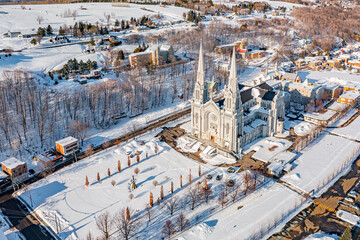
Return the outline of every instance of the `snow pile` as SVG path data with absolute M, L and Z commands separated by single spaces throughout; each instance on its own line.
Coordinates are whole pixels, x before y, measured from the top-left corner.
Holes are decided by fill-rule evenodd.
M 337 240 L 339 239 L 338 236 L 334 235 L 332 235 L 324 233 L 314 233 L 316 234 L 309 235 L 309 236 L 304 239 L 307 240 Z
M 308 122 L 302 122 L 294 127 L 294 131 L 297 135 L 302 136 L 309 134 L 314 129 L 314 125 Z

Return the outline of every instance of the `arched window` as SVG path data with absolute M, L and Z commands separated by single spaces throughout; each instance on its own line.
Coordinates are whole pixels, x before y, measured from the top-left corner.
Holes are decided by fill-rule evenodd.
M 229 129 L 230 131 L 229 127 L 230 129 L 229 124 L 229 123 L 226 123 L 226 125 L 225 130 L 227 135 L 229 135 Z

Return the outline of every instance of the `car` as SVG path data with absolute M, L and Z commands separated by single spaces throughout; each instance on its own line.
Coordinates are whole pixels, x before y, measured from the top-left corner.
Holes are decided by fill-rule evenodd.
M 226 184 L 228 187 L 231 187 L 235 185 L 235 182 L 232 180 L 228 180 Z
M 355 199 L 359 196 L 359 193 L 357 191 L 353 190 L 351 191 L 346 195 L 350 197 L 351 197 Z
M 228 173 L 234 173 L 235 171 L 236 170 L 232 167 L 229 167 L 227 170 Z
M 344 198 L 344 201 L 349 203 L 354 204 L 354 199 L 349 197 L 345 197 L 347 198 Z

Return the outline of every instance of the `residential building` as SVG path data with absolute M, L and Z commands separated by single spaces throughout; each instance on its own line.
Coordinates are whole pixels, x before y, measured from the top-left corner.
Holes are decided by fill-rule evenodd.
M 281 80 L 285 80 L 294 82 L 301 83 L 302 81 L 302 80 L 298 75 L 297 73 L 286 73 L 281 76 Z
M 300 83 L 288 81 L 282 81 L 281 90 L 288 92 L 291 94 L 291 102 L 294 102 L 299 104 L 306 105 L 311 101 L 322 100 L 323 98 L 324 87 L 320 85 L 309 85 L 304 83 Z
M 79 149 L 79 140 L 73 137 L 70 136 L 68 137 L 55 142 L 56 146 L 56 151 L 64 156 L 67 156 L 71 154 Z
M 360 92 L 358 91 L 346 91 L 346 92 L 339 96 L 338 102 L 341 103 L 349 104 L 353 106 L 357 106 L 359 104 L 360 100 Z
M 234 48 L 232 57 L 228 84 L 225 88 L 224 93 L 224 99 L 216 103 L 209 93 L 206 87 L 202 47 L 200 47 L 200 52 L 197 76 L 193 98 L 191 106 L 191 136 L 201 141 L 214 145 L 219 153 L 231 152 L 237 154 L 241 152 L 241 148 L 247 144 L 260 137 L 271 136 L 275 134 L 282 133 L 284 124 L 285 110 L 284 102 L 281 94 L 275 92 L 266 84 L 256 87 L 247 87 L 238 83 L 236 71 L 236 56 Z
M 4 172 L 9 175 L 12 180 L 16 182 L 21 182 L 25 180 L 28 177 L 28 173 L 27 166 L 26 162 L 21 161 L 13 157 L 1 162 L 3 172 Z
M 325 126 L 334 122 L 337 118 L 338 114 L 336 111 L 329 110 L 323 113 L 314 112 L 312 113 L 308 113 L 304 114 L 304 119 L 305 121 L 313 123 L 318 124 Z
M 144 66 L 154 64 L 152 65 L 158 66 L 164 64 L 164 63 L 172 61 L 174 57 L 174 51 L 172 46 L 168 45 L 162 45 L 161 47 L 157 46 L 154 48 L 147 49 L 145 52 L 134 53 L 129 55 L 129 59 L 131 67 Z
M 340 86 L 339 86 L 335 84 L 324 84 L 323 86 L 324 88 L 323 99 L 326 100 L 337 98 L 339 97 L 340 93 Z

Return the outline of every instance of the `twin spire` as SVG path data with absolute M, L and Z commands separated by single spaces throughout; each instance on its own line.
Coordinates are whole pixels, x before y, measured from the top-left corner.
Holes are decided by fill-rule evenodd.
M 235 46 L 234 46 L 231 60 L 230 65 L 231 63 L 228 88 L 233 91 L 232 92 L 236 93 L 238 90 L 237 72 L 236 65 L 236 53 Z M 204 62 L 204 59 L 203 46 L 201 42 L 200 47 L 199 56 L 198 69 L 197 76 L 197 80 L 200 85 L 204 86 L 205 82 Z

